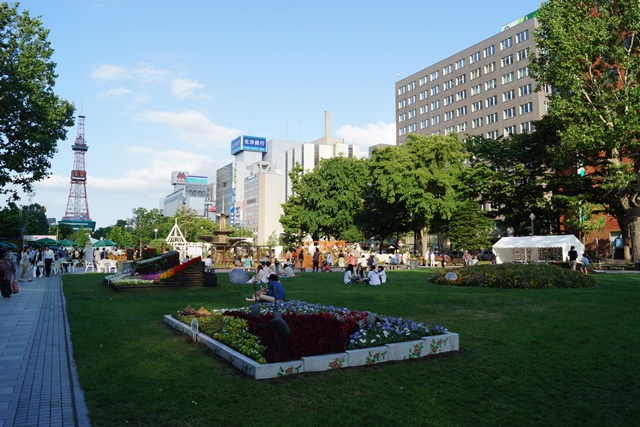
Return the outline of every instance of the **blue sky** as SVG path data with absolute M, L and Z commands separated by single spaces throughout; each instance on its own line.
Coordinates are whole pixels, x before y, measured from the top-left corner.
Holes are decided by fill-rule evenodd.
M 86 115 L 85 136 L 89 149 L 85 158 L 88 175 L 87 192 L 90 214 L 100 228 L 130 217 L 133 208 L 160 208 L 159 201 L 171 191 L 170 174 L 176 169 L 215 179 L 215 170 L 231 161 L 230 141 L 241 134 L 308 142 L 323 136 L 325 109 L 331 111 L 331 134 L 359 146 L 364 153 L 370 145 L 395 142 L 394 82 L 499 32 L 502 26 L 539 8 L 539 0 L 447 1 L 313 1 L 121 0 L 27 0 L 20 2 L 20 9 L 40 18 L 49 31 L 58 77 L 54 92 L 75 104 L 78 114 Z M 66 141 L 59 141 L 58 152 L 52 161 L 51 177 L 37 185 L 33 201 L 47 207 L 47 216 L 59 219 L 64 215 L 69 191 L 69 174 L 73 165 L 72 145 L 78 129 L 70 127 Z

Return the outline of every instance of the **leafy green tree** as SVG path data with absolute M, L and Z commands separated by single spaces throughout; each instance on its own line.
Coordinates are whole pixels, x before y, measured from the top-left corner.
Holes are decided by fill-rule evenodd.
M 399 230 L 405 232 L 412 231 L 420 234 L 422 244 L 421 253 L 426 252 L 426 236 L 435 224 L 448 222 L 456 211 L 459 204 L 460 177 L 465 156 L 463 143 L 456 134 L 446 135 L 422 136 L 410 134 L 404 144 L 393 149 L 377 150 L 373 152 L 370 168 L 370 183 L 378 197 L 399 212 L 406 216 L 402 221 L 398 219 L 396 224 Z
M 588 194 L 591 203 L 602 206 L 619 222 L 625 247 L 625 257 L 630 258 L 628 237 L 630 236 L 634 250 L 634 259 L 640 259 L 640 113 L 640 50 L 640 39 L 638 24 L 640 20 L 640 3 L 632 1 L 580 2 L 569 0 L 550 0 L 542 5 L 537 16 L 540 26 L 536 34 L 538 52 L 531 60 L 532 74 L 542 86 L 553 87 L 549 115 L 562 123 L 560 135 L 564 152 L 574 154 L 576 166 L 584 166 L 587 172 L 584 177 L 591 189 Z
M 306 173 L 292 183 L 293 196 L 284 204 L 285 218 L 281 222 L 286 231 L 292 231 L 297 227 L 302 233 L 311 235 L 313 240 L 318 240 L 322 238 L 331 238 L 353 242 L 362 240 L 362 235 L 354 220 L 356 213 L 363 208 L 362 191 L 367 183 L 367 169 L 365 160 L 340 156 L 321 160 L 314 170 Z
M 48 40 L 49 31 L 45 29 L 39 19 L 30 17 L 27 11 L 19 12 L 17 3 L 13 5 L 3 1 L 0 5 L 0 108 L 0 169 L 0 194 L 7 194 L 10 200 L 19 200 L 18 191 L 31 192 L 33 183 L 40 181 L 50 174 L 50 160 L 56 152 L 57 141 L 66 139 L 67 128 L 73 125 L 74 108 L 72 104 L 58 97 L 53 90 L 57 76 L 55 72 L 56 64 L 51 61 L 53 51 Z M 43 232 L 48 232 L 48 226 Z
M 21 237 L 22 234 L 48 234 L 49 226 L 44 207 L 38 204 L 34 204 L 18 207 L 14 202 L 9 202 L 7 206 L 0 210 L 0 236 L 5 237 Z
M 69 236 L 68 235 L 69 238 L 77 243 L 79 248 L 84 248 L 86 244 L 86 243 L 90 242 L 90 231 L 86 229 L 84 229 L 81 225 L 81 227 Z
M 74 232 L 73 228 L 71 225 L 62 223 L 57 225 L 57 232 L 60 240 L 61 239 L 65 239 L 69 236 Z
M 486 212 L 482 211 L 478 202 L 472 201 L 463 202 L 451 219 L 447 228 L 448 236 L 453 246 L 457 249 L 479 250 L 489 248 L 492 243 L 492 234 L 494 227 L 494 221 L 487 216 Z
M 289 173 L 289 177 L 291 184 L 291 194 L 287 200 L 282 206 L 283 210 L 283 214 L 280 218 L 280 222 L 283 227 L 283 231 L 282 238 L 286 245 L 291 248 L 302 244 L 303 233 L 306 233 L 305 226 L 302 222 L 302 214 L 303 208 L 300 193 L 302 190 L 302 182 L 303 170 L 300 164 L 296 163 Z

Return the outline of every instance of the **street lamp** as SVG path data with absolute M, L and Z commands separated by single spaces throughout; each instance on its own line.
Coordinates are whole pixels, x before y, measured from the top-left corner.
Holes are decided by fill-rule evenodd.
M 536 217 L 534 213 L 531 213 L 529 217 L 531 221 L 531 234 L 533 237 L 534 233 L 534 222 Z
M 158 228 L 154 229 L 155 237 L 154 239 L 157 239 L 157 235 L 158 229 L 156 229 Z

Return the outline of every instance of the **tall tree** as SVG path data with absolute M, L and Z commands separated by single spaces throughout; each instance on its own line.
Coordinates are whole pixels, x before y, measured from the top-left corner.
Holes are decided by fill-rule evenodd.
M 73 126 L 74 107 L 68 102 L 56 96 L 53 90 L 57 76 L 55 72 L 56 64 L 51 61 L 53 51 L 47 38 L 50 31 L 44 29 L 40 20 L 29 16 L 28 11 L 18 13 L 18 4 L 13 5 L 3 2 L 0 6 L 0 193 L 8 196 L 10 200 L 18 200 L 20 191 L 31 192 L 33 183 L 40 181 L 49 175 L 50 160 L 57 150 L 57 140 L 65 140 L 68 127 Z
M 625 246 L 625 257 L 630 258 L 628 235 L 633 243 L 634 259 L 640 259 L 640 113 L 640 3 L 636 1 L 598 1 L 550 0 L 541 6 L 537 18 L 540 23 L 536 36 L 539 51 L 531 60 L 532 74 L 541 85 L 548 85 L 553 88 L 549 115 L 562 122 L 560 134 L 564 150 L 575 154 L 575 164 L 586 168 L 585 179 L 591 188 L 589 195 L 593 204 L 602 204 L 620 225 Z
M 467 201 L 462 203 L 449 223 L 447 228 L 448 236 L 453 246 L 457 249 L 461 249 L 476 250 L 489 248 L 492 243 L 492 233 L 494 229 L 494 221 L 487 216 L 486 212 L 482 211 L 478 202 L 474 201 Z
M 413 231 L 420 234 L 422 246 L 420 253 L 425 253 L 427 244 L 426 235 L 436 223 L 449 221 L 458 207 L 460 179 L 465 153 L 462 141 L 455 134 L 447 135 L 422 136 L 410 134 L 404 144 L 390 150 L 374 150 L 370 167 L 371 184 L 377 195 L 391 206 L 407 215 L 406 221 L 396 225 L 405 227 L 404 231 Z

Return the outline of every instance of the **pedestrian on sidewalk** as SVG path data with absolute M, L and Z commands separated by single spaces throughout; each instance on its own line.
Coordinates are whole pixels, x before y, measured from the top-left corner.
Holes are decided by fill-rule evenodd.
M 26 274 L 26 279 L 30 282 L 33 280 L 30 278 L 31 262 L 29 256 L 29 248 L 25 247 L 22 254 L 20 261 L 20 271 L 19 280 L 21 283 L 23 278 Z
M 45 250 L 43 253 L 43 257 L 45 264 L 45 273 L 47 277 L 49 277 L 51 272 L 51 266 L 54 259 L 55 254 L 54 254 L 53 250 L 50 249 L 49 246 L 45 246 Z
M 3 298 L 10 298 L 12 292 L 11 285 L 11 281 L 16 278 L 16 269 L 14 264 L 11 260 L 11 255 L 9 252 L 5 252 L 1 261 L 0 262 L 0 272 L 2 273 L 1 284 L 1 293 Z

